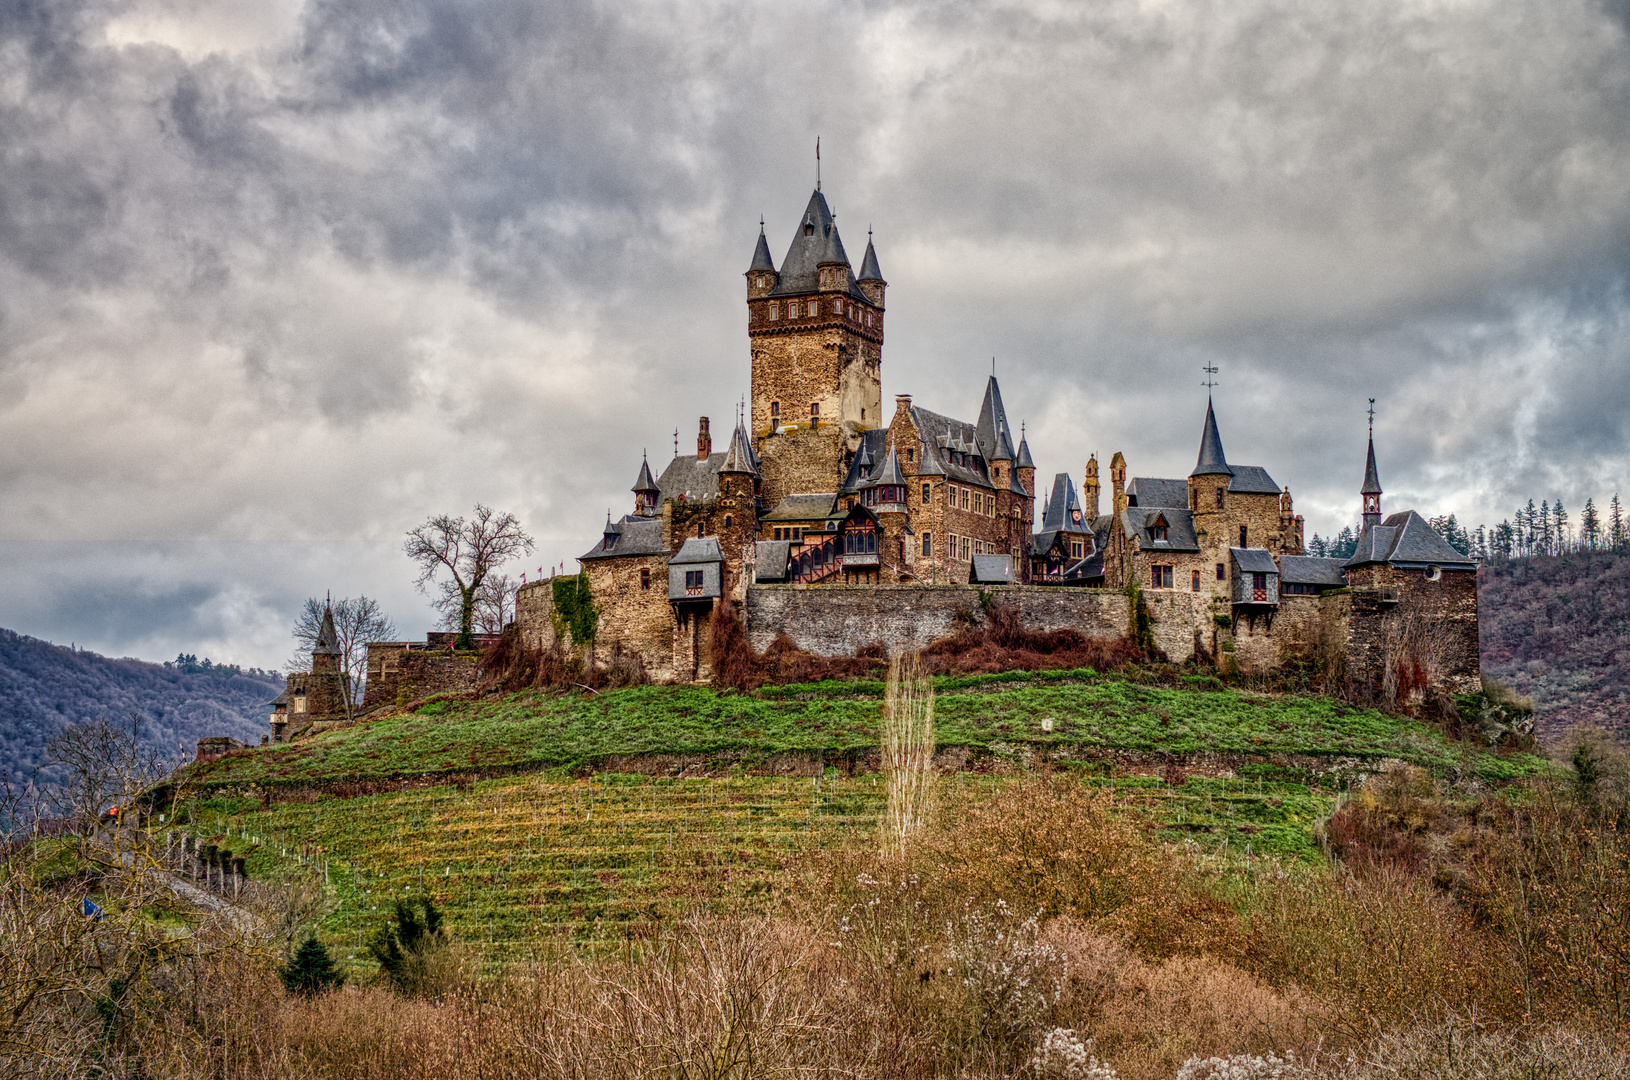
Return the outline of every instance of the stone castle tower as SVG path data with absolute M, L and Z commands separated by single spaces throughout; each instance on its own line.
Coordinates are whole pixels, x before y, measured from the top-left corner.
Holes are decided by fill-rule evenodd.
M 881 362 L 885 287 L 870 238 L 858 278 L 853 271 L 826 200 L 818 188 L 814 191 L 779 270 L 774 265 L 762 230 L 746 277 L 751 368 L 750 431 L 762 463 L 762 496 L 773 507 L 787 494 L 830 490 L 859 444 L 860 432 L 887 424 L 881 408 Z

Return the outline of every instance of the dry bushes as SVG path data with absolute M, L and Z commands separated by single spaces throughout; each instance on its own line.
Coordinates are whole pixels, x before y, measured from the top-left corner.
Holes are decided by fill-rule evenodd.
M 516 626 L 512 623 L 481 655 L 478 664 L 482 679 L 478 692 L 515 692 L 528 689 L 567 691 L 582 689 L 598 690 L 649 684 L 651 680 L 638 656 L 615 649 L 589 663 L 559 647 L 544 649 L 525 645 Z
M 1088 667 L 1105 672 L 1148 658 L 1132 639 L 1092 639 L 1070 628 L 1043 632 L 1026 630 L 1021 624 L 1019 614 L 1013 606 L 996 601 L 988 606 L 984 622 L 968 620 L 950 637 L 934 643 L 923 650 L 924 664 L 934 674 L 981 674 L 1020 670 L 1039 670 Z

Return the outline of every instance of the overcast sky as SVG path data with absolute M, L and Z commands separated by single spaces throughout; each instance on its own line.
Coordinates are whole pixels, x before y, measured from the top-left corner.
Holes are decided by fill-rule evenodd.
M 183 650 L 248 665 L 280 666 L 307 595 L 374 595 L 411 636 L 433 623 L 399 543 L 425 516 L 485 503 L 515 512 L 539 543 L 525 570 L 573 559 L 594 542 L 607 507 L 625 513 L 643 447 L 660 466 L 706 414 L 725 429 L 749 378 L 743 281 L 761 216 L 779 260 L 813 185 L 819 134 L 825 191 L 856 259 L 871 226 L 890 293 L 883 391 L 972 421 L 994 355 L 1012 422 L 1025 421 L 1042 479 L 1123 450 L 1134 475 L 1187 475 L 1206 405 L 1201 365 L 1218 365 L 1217 414 L 1230 460 L 1265 466 L 1324 535 L 1355 519 L 1370 396 L 1387 507 L 1493 523 L 1527 497 L 1603 502 L 1629 479 L 1630 55 L 1623 2 L 1180 2 L 832 4 L 318 0 L 16 1 L 0 5 L 0 626 L 116 655 L 163 659 Z

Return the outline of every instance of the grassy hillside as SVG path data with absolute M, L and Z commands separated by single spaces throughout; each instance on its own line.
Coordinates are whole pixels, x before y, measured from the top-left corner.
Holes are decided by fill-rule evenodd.
M 247 784 L 292 787 L 421 778 L 442 774 L 558 767 L 596 769 L 632 755 L 715 760 L 751 768 L 779 754 L 862 756 L 876 747 L 883 685 L 847 682 L 776 687 L 746 695 L 695 687 L 637 687 L 572 698 L 531 693 L 475 701 L 437 700 L 407 715 L 392 715 L 288 745 L 245 750 L 189 772 L 192 783 L 206 787 Z M 1324 698 L 1278 697 L 1227 689 L 1199 676 L 1183 687 L 1150 685 L 1081 670 L 936 679 L 938 744 L 998 759 L 1025 761 L 1038 750 L 1058 759 L 1104 760 L 1120 755 L 1196 760 L 1219 754 L 1257 765 L 1277 761 L 1294 770 L 1362 769 L 1381 759 L 1398 757 L 1436 770 L 1470 769 L 1493 781 L 1534 769 L 1535 759 L 1476 754 L 1448 744 L 1431 726 Z
M 636 926 L 693 907 L 766 909 L 800 882 L 795 868 L 815 849 L 871 838 L 883 802 L 877 775 L 854 766 L 876 745 L 881 685 L 846 683 L 787 687 L 751 696 L 697 688 L 647 687 L 572 698 L 524 694 L 483 701 L 443 701 L 287 746 L 252 749 L 191 770 L 191 797 L 176 808 L 181 829 L 247 855 L 251 876 L 325 878 L 334 902 L 320 930 L 350 958 L 395 897 L 425 891 L 444 907 L 457 934 L 493 960 L 516 959 L 563 938 L 607 948 Z M 1542 760 L 1448 744 L 1433 727 L 1324 699 L 1264 696 L 1223 689 L 1202 680 L 1180 689 L 1076 672 L 939 679 L 938 738 L 942 751 L 966 748 L 971 768 L 941 781 L 974 795 L 995 791 L 1040 751 L 1114 794 L 1123 811 L 1144 815 L 1163 836 L 1230 859 L 1268 855 L 1300 861 L 1320 857 L 1315 831 L 1353 776 L 1398 757 L 1440 773 L 1498 782 L 1541 770 Z M 817 775 L 762 775 L 776 765 L 795 764 Z

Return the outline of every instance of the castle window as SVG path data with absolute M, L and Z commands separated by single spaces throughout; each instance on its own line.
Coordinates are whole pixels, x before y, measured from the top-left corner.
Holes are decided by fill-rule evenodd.
M 922 486 L 922 504 L 926 506 L 931 504 L 931 485 L 925 482 Z
M 650 587 L 650 569 L 642 569 L 640 572 L 640 587 L 642 591 L 649 591 Z
M 687 595 L 700 595 L 703 591 L 703 585 L 704 571 L 698 570 L 694 571 L 685 571 L 685 590 Z
M 969 509 L 970 494 L 969 489 L 960 489 L 960 508 L 965 511 Z
M 1151 530 L 1152 539 L 1156 542 L 1168 542 L 1168 526 L 1162 523 L 1154 525 Z
M 724 524 L 727 529 L 733 527 L 733 519 L 731 515 L 727 515 Z
M 779 304 L 773 301 L 769 306 L 769 317 L 771 321 L 775 321 L 779 319 Z
M 1072 541 L 1070 544 L 1071 554 L 1072 558 L 1079 560 L 1083 557 L 1083 544 L 1079 541 Z
M 1219 562 L 1216 566 L 1216 580 L 1221 581 L 1226 581 L 1226 569 L 1225 564 Z
M 1216 490 L 1215 497 L 1216 503 L 1216 507 L 1220 509 L 1225 507 L 1225 488 L 1220 486 Z
M 1173 589 L 1173 566 L 1151 566 L 1151 587 L 1159 589 Z
M 1428 567 L 1426 575 L 1426 580 L 1431 581 L 1440 581 L 1442 574 L 1442 570 L 1440 566 L 1432 565 Z
M 1242 524 L 1239 528 L 1239 547 L 1244 548 L 1248 547 L 1248 527 Z
M 800 307 L 798 303 L 790 303 L 788 307 L 788 315 L 789 319 L 793 319 L 799 317 Z
M 843 312 L 843 304 L 841 300 L 834 300 L 833 305 L 833 313 L 841 315 Z
M 932 557 L 932 534 L 928 532 L 923 533 L 922 548 L 922 553 L 924 557 Z
M 907 462 L 909 463 L 914 461 L 914 448 L 907 448 L 905 452 Z
M 819 402 L 814 402 L 811 404 L 810 413 L 811 417 L 818 417 L 820 414 L 820 407 Z
M 1194 570 L 1192 573 L 1191 591 L 1198 593 L 1201 588 L 1201 578 L 1200 571 Z
M 776 527 L 773 531 L 773 539 L 777 541 L 782 540 L 782 530 Z
M 700 539 L 704 537 L 704 523 L 699 522 L 697 526 L 697 538 Z
M 780 406 L 779 402 L 772 402 L 770 405 L 770 415 L 773 420 L 778 419 L 780 415 Z

